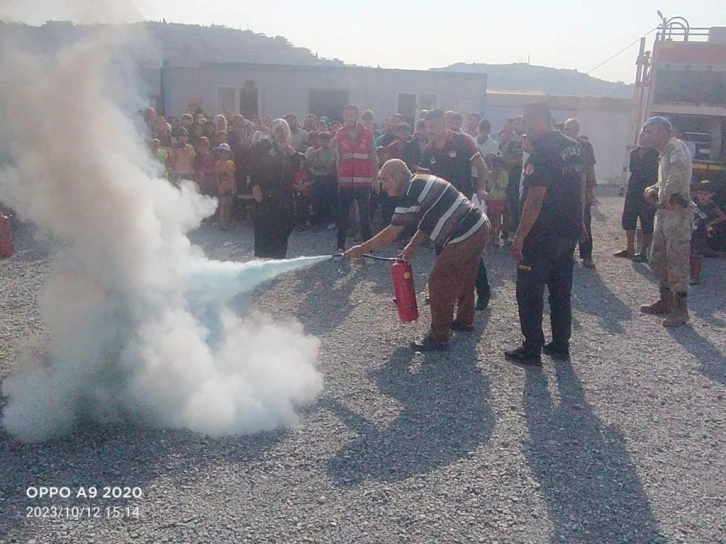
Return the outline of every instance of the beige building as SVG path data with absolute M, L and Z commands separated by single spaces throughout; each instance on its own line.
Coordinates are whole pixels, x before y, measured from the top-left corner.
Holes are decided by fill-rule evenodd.
M 310 112 L 334 119 L 340 118 L 344 106 L 352 102 L 364 109 L 373 109 L 378 122 L 395 113 L 402 113 L 410 122 L 414 121 L 420 111 L 438 108 L 465 112 L 486 110 L 487 74 L 478 74 L 436 71 L 396 70 L 360 67 L 220 63 L 207 62 L 194 66 L 167 66 L 162 67 L 164 110 L 177 116 L 187 110 L 190 104 L 199 104 L 208 113 L 227 111 L 242 113 L 246 117 L 267 115 L 280 116 L 292 111 L 300 117 Z
M 466 113 L 476 111 L 491 121 L 494 133 L 499 130 L 507 117 L 520 115 L 527 104 L 534 102 L 547 102 L 557 122 L 573 117 L 580 119 L 582 134 L 588 136 L 594 147 L 597 159 L 596 174 L 600 183 L 619 183 L 627 173 L 622 168 L 628 151 L 629 135 L 632 113 L 632 100 L 618 98 L 558 96 L 526 91 L 487 91 L 487 75 L 483 74 L 435 71 L 395 70 L 357 67 L 218 63 L 209 62 L 190 66 L 166 65 L 162 68 L 144 68 L 140 70 L 141 81 L 151 105 L 170 115 L 177 115 L 199 106 L 210 115 L 225 111 L 241 113 L 247 117 L 269 115 L 280 116 L 293 111 L 300 118 L 309 112 L 338 119 L 345 104 L 356 103 L 363 109 L 373 109 L 378 122 L 395 113 L 402 113 L 411 123 L 422 109 L 438 108 Z

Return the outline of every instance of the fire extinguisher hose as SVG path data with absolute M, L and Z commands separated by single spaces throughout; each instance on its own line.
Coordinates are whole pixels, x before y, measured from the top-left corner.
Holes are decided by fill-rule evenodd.
M 370 254 L 364 254 L 362 257 L 374 260 L 391 262 L 395 262 L 400 260 L 402 260 L 396 257 L 383 257 Z M 342 252 L 334 255 L 332 255 L 331 258 L 342 258 L 343 256 Z

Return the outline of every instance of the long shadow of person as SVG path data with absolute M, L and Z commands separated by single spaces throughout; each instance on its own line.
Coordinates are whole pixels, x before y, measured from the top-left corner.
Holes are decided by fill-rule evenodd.
M 593 413 L 585 398 L 581 384 L 569 362 L 557 362 L 557 377 L 560 400 L 558 405 L 549 391 L 546 375 L 540 369 L 532 368 L 527 370 L 523 401 L 529 438 L 523 445 L 523 450 L 534 475 L 539 481 L 554 526 L 553 543 L 636 543 L 641 544 L 667 542 L 662 536 L 633 462 L 624 446 L 622 437 L 616 429 L 602 424 Z
M 573 284 L 572 307 L 577 310 L 597 317 L 601 328 L 612 335 L 621 334 L 625 332 L 622 322 L 633 320 L 633 311 L 611 290 L 598 273 L 578 274 Z
M 713 314 L 719 313 L 723 315 L 726 311 L 726 301 L 722 295 L 726 290 L 726 268 L 724 261 L 719 259 L 706 259 L 703 264 L 704 268 L 702 274 L 703 284 L 691 287 L 689 291 L 689 311 L 711 325 L 717 327 L 726 327 L 726 320 Z M 718 294 L 722 296 L 713 296 Z
M 640 263 L 632 262 L 631 265 L 633 270 L 639 274 L 651 284 L 656 285 L 658 284 L 658 280 L 647 263 Z
M 673 339 L 677 341 L 686 351 L 695 357 L 701 366 L 700 372 L 710 379 L 726 386 L 726 355 L 707 339 L 700 335 L 691 326 L 684 326 L 682 327 L 666 329 Z
M 398 481 L 429 472 L 465 457 L 489 439 L 494 425 L 493 414 L 488 405 L 489 386 L 486 378 L 472 361 L 458 361 L 452 357 L 446 361 L 424 362 L 419 369 L 410 367 L 413 355 L 408 349 L 399 349 L 394 353 L 389 362 L 372 374 L 382 393 L 396 398 L 403 406 L 397 418 L 388 425 L 380 425 L 355 412 L 337 401 L 326 401 L 327 407 L 343 421 L 358 436 L 332 458 L 328 465 L 328 477 L 338 486 L 353 487 L 367 480 Z

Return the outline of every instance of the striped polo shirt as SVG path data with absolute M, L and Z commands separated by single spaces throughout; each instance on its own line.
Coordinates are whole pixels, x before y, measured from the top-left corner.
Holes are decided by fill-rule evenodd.
M 425 174 L 415 174 L 411 179 L 404 191 L 397 199 L 397 206 L 390 223 L 394 226 L 405 226 L 417 223 L 417 228 L 429 236 L 436 245 L 454 244 L 465 240 L 478 232 L 488 221 L 486 216 L 468 199 L 452 185 L 444 179 Z

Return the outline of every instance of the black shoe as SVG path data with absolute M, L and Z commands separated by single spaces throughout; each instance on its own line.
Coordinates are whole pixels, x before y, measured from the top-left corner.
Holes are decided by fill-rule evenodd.
M 440 342 L 434 341 L 431 337 L 427 335 L 421 343 L 417 343 L 413 342 L 410 344 L 410 348 L 415 351 L 423 352 L 442 351 L 448 351 L 449 347 L 448 342 Z
M 451 329 L 456 331 L 463 332 L 474 332 L 475 328 L 474 326 L 467 325 L 457 320 L 454 320 L 451 325 Z
M 642 254 L 637 254 L 633 257 L 632 261 L 638 263 L 647 263 L 649 258 L 645 255 L 641 253 Z
M 476 303 L 475 307 L 476 311 L 482 311 L 487 309 L 491 298 L 491 294 L 492 293 L 488 292 L 484 294 L 477 295 Z
M 343 254 L 346 251 L 344 246 L 338 246 L 337 251 L 337 253 Z
M 545 345 L 544 344 L 542 351 L 547 355 L 551 357 L 556 360 L 561 360 L 565 361 L 570 359 L 569 347 L 560 345 L 553 342 L 551 342 Z
M 540 354 L 535 353 L 527 349 L 523 345 L 515 349 L 506 351 L 505 352 L 505 358 L 514 363 L 515 363 L 527 366 L 542 366 L 542 362 Z

